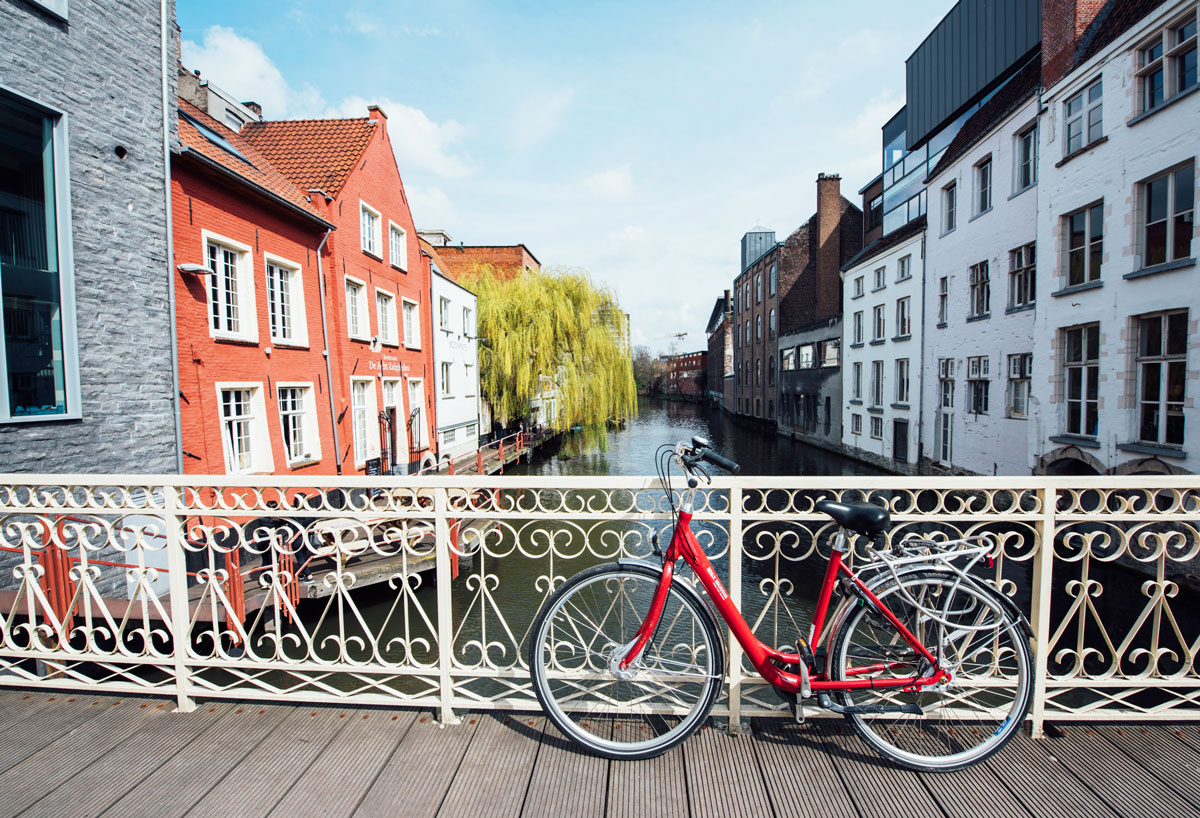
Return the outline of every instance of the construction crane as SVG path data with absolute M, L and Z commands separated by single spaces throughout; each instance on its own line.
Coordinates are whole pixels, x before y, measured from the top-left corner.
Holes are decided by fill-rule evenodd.
M 680 341 L 688 335 L 687 331 L 678 333 L 656 337 L 654 340 L 658 340 L 673 339 L 671 343 L 671 355 L 674 356 L 677 354 L 677 349 Z

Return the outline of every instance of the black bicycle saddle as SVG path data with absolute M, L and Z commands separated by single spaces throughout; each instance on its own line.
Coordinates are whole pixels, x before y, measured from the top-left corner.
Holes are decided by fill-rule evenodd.
M 890 528 L 890 516 L 887 509 L 870 503 L 843 503 L 830 500 L 820 500 L 815 505 L 816 510 L 827 513 L 840 525 L 855 532 L 871 537 L 876 537 Z

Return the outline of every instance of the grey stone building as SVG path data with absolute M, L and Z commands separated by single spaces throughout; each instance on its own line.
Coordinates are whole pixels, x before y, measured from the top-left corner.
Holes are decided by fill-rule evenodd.
M 171 473 L 179 471 L 175 416 L 175 360 L 171 300 L 167 150 L 177 143 L 175 110 L 177 46 L 174 2 L 153 0 L 8 0 L 0 5 L 0 268 L 4 348 L 0 359 L 0 472 Z

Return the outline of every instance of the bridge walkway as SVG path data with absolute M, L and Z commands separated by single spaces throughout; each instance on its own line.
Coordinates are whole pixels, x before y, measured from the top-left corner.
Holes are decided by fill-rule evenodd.
M 527 714 L 467 713 L 460 724 L 441 727 L 428 711 L 207 702 L 188 715 L 172 713 L 170 701 L 0 688 L 0 816 L 283 817 L 287 818 L 517 816 L 656 818 L 847 816 L 1007 817 L 1200 816 L 1200 724 L 1049 724 L 1046 738 L 1034 741 L 1022 734 L 998 757 L 981 766 L 952 774 L 922 775 L 888 766 L 871 754 L 843 722 L 822 719 L 800 726 L 776 720 L 756 721 L 747 737 L 707 728 L 667 755 L 647 761 L 618 763 L 579 754 L 539 717 Z

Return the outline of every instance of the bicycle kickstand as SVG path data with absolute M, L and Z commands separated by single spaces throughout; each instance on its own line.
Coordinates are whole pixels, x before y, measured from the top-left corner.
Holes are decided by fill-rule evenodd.
M 801 680 L 800 689 L 795 696 L 795 701 L 793 710 L 796 723 L 803 724 L 806 720 L 803 701 L 811 696 L 810 676 L 809 669 L 813 661 L 813 654 L 806 640 L 802 637 L 798 637 L 796 641 L 797 654 L 799 659 L 799 675 Z

